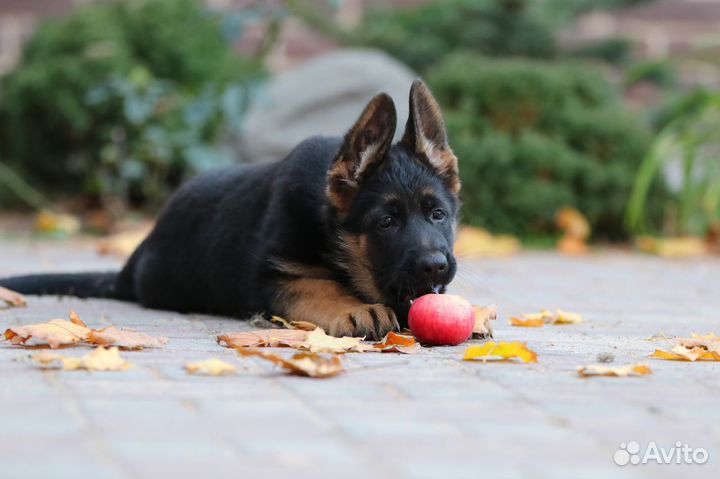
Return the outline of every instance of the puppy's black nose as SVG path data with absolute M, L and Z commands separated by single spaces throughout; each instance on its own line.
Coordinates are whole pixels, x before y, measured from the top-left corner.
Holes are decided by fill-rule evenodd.
M 443 283 L 449 269 L 449 265 L 446 256 L 441 252 L 437 251 L 428 254 L 419 259 L 417 266 L 417 273 L 419 277 L 431 284 L 439 284 Z

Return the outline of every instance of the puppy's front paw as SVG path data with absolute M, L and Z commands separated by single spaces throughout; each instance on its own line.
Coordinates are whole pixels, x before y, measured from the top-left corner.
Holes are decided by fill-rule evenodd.
M 389 331 L 399 331 L 400 327 L 398 323 L 396 315 L 392 309 L 382 304 L 363 304 L 347 312 L 343 318 L 340 318 L 331 324 L 328 333 L 336 337 L 347 336 L 351 336 L 358 337 L 363 336 L 367 339 L 377 340 L 383 338 Z

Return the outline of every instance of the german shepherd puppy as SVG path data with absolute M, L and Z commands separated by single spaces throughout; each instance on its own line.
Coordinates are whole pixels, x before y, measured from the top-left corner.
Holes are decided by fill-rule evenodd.
M 205 312 L 244 318 L 258 312 L 315 323 L 334 336 L 363 336 L 377 339 L 405 324 L 411 299 L 430 292 L 442 292 L 457 272 L 453 249 L 459 206 L 460 185 L 457 160 L 449 146 L 439 105 L 423 81 L 416 80 L 410 90 L 410 113 L 402 141 L 392 144 L 396 122 L 395 104 L 386 93 L 374 97 L 344 138 L 313 137 L 300 143 L 284 160 L 272 164 L 235 166 L 199 176 L 180 188 L 163 210 L 153 231 L 118 273 L 43 274 L 0 280 L 0 285 L 27 294 L 51 294 L 112 298 L 139 302 L 145 307 L 186 312 Z

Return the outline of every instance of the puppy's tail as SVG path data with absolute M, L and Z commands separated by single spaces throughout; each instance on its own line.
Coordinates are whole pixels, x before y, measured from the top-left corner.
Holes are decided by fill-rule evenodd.
M 104 298 L 130 301 L 134 300 L 134 295 L 130 288 L 123 287 L 118 280 L 119 272 L 107 272 L 105 273 L 80 273 L 42 274 L 12 277 L 0 279 L 0 286 L 7 288 L 22 294 L 33 295 L 61 295 L 74 296 L 82 298 Z

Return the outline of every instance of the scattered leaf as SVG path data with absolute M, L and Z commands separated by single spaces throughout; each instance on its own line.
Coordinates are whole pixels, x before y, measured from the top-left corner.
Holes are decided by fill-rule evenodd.
M 558 309 L 550 324 L 560 325 L 571 324 L 578 324 L 584 321 L 581 315 L 576 313 L 569 312 Z
M 589 223 L 583 214 L 573 208 L 567 207 L 560 210 L 556 216 L 556 225 L 563 231 L 563 235 L 557 244 L 557 248 L 561 253 L 569 255 L 582 255 L 587 254 L 588 250 L 587 239 L 589 238 L 591 231 Z
M 92 330 L 88 338 L 88 342 L 98 345 L 113 345 L 125 349 L 161 348 L 168 342 L 168 338 L 150 336 L 148 334 L 127 329 L 119 329 L 114 326 L 110 326 L 100 330 Z
M 669 351 L 658 349 L 649 357 L 660 359 L 691 361 L 720 361 L 720 337 L 711 333 L 706 335 L 693 334 L 691 338 L 675 338 L 677 344 Z
M 540 327 L 545 324 L 560 325 L 575 324 L 582 323 L 584 320 L 580 314 L 564 311 L 559 309 L 554 313 L 546 309 L 542 309 L 539 313 L 531 313 L 522 315 L 522 317 L 512 317 L 509 322 L 511 325 L 521 327 Z
M 26 299 L 21 294 L 6 288 L 0 286 L 0 301 L 1 301 L 12 307 L 23 307 L 27 305 Z
M 295 348 L 308 350 L 314 353 L 332 353 L 355 352 L 362 352 L 372 350 L 372 346 L 362 343 L 363 338 L 349 337 L 343 337 L 339 338 L 327 335 L 322 328 L 318 328 L 308 333 L 306 340 L 293 346 Z
M 708 245 L 704 239 L 696 237 L 687 237 L 665 238 L 663 239 L 645 236 L 636 238 L 635 245 L 641 251 L 667 258 L 680 258 L 704 255 L 708 252 Z
M 509 322 L 512 326 L 523 327 L 541 327 L 545 325 L 544 319 L 540 318 L 525 318 L 511 317 Z
M 120 355 L 117 347 L 106 348 L 99 346 L 84 356 L 78 357 L 70 357 L 45 351 L 33 355 L 31 358 L 44 367 L 50 367 L 59 364 L 63 370 L 113 371 L 119 371 L 126 370 L 132 367 L 132 364 L 124 360 Z
M 579 367 L 577 371 L 580 376 L 585 377 L 600 376 L 623 377 L 647 375 L 652 374 L 652 371 L 649 366 L 642 364 L 632 364 L 628 365 L 611 367 L 599 365 L 590 365 Z
M 216 358 L 211 358 L 204 360 L 186 364 L 185 367 L 186 371 L 190 374 L 217 376 L 234 374 L 236 371 L 236 366 Z
M 373 344 L 373 348 L 381 352 L 397 352 L 407 354 L 415 353 L 422 347 L 413 336 L 402 335 L 394 332 L 389 332 L 381 342 Z
M 454 250 L 457 256 L 466 257 L 490 257 L 507 256 L 515 254 L 522 248 L 518 239 L 512 236 L 506 235 L 500 235 L 496 236 L 483 229 L 474 227 L 464 226 L 458 232 L 457 239 Z
M 306 342 L 309 332 L 297 329 L 293 330 L 275 329 L 267 329 L 248 332 L 237 332 L 224 334 L 217 337 L 217 342 L 223 346 L 233 348 L 256 347 L 291 347 Z
M 243 356 L 256 356 L 273 363 L 282 367 L 292 374 L 304 376 L 322 378 L 336 375 L 343 371 L 343 367 L 339 357 L 337 355 L 327 358 L 314 353 L 298 353 L 294 355 L 289 359 L 285 359 L 278 355 L 261 351 L 254 349 L 237 349 L 237 352 Z
M 78 232 L 81 227 L 81 223 L 79 219 L 73 215 L 56 213 L 46 210 L 39 212 L 35 219 L 35 230 L 45 233 L 51 233 L 74 234 Z
M 48 322 L 21 326 L 15 326 L 7 329 L 4 334 L 5 339 L 16 345 L 35 346 L 46 345 L 53 349 L 63 346 L 80 343 L 87 341 L 91 331 L 77 316 L 74 312 L 70 312 L 70 321 L 67 320 L 55 319 Z
M 472 333 L 472 337 L 475 339 L 493 338 L 492 326 L 490 322 L 497 319 L 497 305 L 491 305 L 486 307 L 482 307 L 473 305 L 473 311 L 475 315 L 475 322 Z
M 100 241 L 97 246 L 98 253 L 102 255 L 114 255 L 123 258 L 129 257 L 148 235 L 153 227 L 153 223 L 148 223 L 135 228 L 112 235 Z
M 306 331 L 312 331 L 319 327 L 315 324 L 305 321 L 288 321 L 282 317 L 276 316 L 272 316 L 270 319 L 271 322 L 278 324 L 287 329 L 298 329 Z
M 517 342 L 497 342 L 491 341 L 479 346 L 472 346 L 466 349 L 463 360 L 471 360 L 480 359 L 484 360 L 493 359 L 507 359 L 516 357 L 520 359 L 524 362 L 537 362 L 537 354 L 528 348 L 525 343 Z

